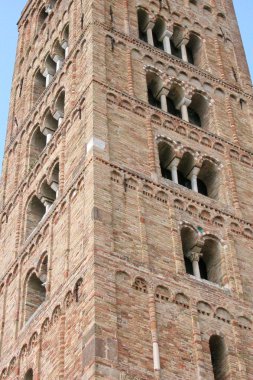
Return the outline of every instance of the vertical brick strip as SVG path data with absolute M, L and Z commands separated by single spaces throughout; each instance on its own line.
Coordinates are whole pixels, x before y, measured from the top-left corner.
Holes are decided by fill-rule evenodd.
M 160 369 L 160 356 L 159 351 L 158 336 L 157 327 L 156 312 L 155 293 L 154 295 L 155 290 L 153 286 L 149 289 L 148 300 L 149 311 L 150 321 L 150 327 L 152 339 L 153 348 L 153 352 L 154 370 L 156 380 L 161 378 Z
M 205 370 L 203 351 L 201 338 L 201 334 L 198 313 L 196 305 L 192 304 L 190 309 L 191 311 L 192 328 L 193 338 L 193 344 L 196 363 L 196 380 L 204 380 L 206 375 Z
M 66 321 L 65 313 L 63 313 L 60 318 L 60 330 L 59 345 L 60 349 L 59 362 L 59 380 L 64 380 L 65 376 L 65 319 Z
M 227 113 L 229 118 L 230 126 L 234 142 L 237 146 L 239 143 L 239 141 L 237 131 L 236 123 L 235 121 L 233 112 L 231 102 L 229 95 L 228 95 L 225 97 L 226 101 L 226 105 Z

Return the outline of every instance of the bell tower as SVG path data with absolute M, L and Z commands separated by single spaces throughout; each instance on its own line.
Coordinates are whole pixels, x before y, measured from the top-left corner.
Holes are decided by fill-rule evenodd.
M 1 257 L 0 280 L 0 380 L 89 380 L 96 379 L 119 380 L 193 380 L 248 380 L 253 378 L 252 292 L 253 210 L 252 148 L 253 100 L 251 81 L 232 1 L 216 0 L 28 0 L 18 23 L 19 36 L 10 105 L 0 196 L 0 245 Z

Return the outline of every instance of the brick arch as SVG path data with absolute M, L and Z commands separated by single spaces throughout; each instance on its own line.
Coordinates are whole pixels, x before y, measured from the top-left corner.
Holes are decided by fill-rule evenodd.
M 148 293 L 148 286 L 147 282 L 144 278 L 137 276 L 136 278 L 135 276 L 134 282 L 133 280 L 132 287 L 136 290 L 137 290 L 143 293 Z
M 198 301 L 197 303 L 197 307 L 198 313 L 203 315 L 212 316 L 214 315 L 214 311 L 211 305 L 208 303 L 204 301 Z

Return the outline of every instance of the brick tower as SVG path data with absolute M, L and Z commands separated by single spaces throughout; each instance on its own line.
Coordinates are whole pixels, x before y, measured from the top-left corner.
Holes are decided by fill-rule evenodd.
M 19 37 L 13 82 L 1 186 L 1 213 L 0 236 L 1 257 L 0 308 L 0 380 L 87 380 L 96 379 L 119 380 L 253 380 L 252 296 L 253 234 L 253 149 L 253 98 L 249 73 L 231 0 L 29 0 L 18 23 Z

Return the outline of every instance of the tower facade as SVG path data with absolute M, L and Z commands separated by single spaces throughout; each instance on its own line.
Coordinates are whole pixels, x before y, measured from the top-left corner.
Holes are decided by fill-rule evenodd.
M 85 380 L 92 379 L 123 380 L 193 380 L 253 380 L 252 292 L 253 210 L 253 161 L 252 152 L 253 98 L 250 77 L 231 0 L 50 0 L 29 0 L 18 23 L 19 35 L 11 98 L 2 177 L 0 238 L 1 256 L 0 279 L 0 380 Z

